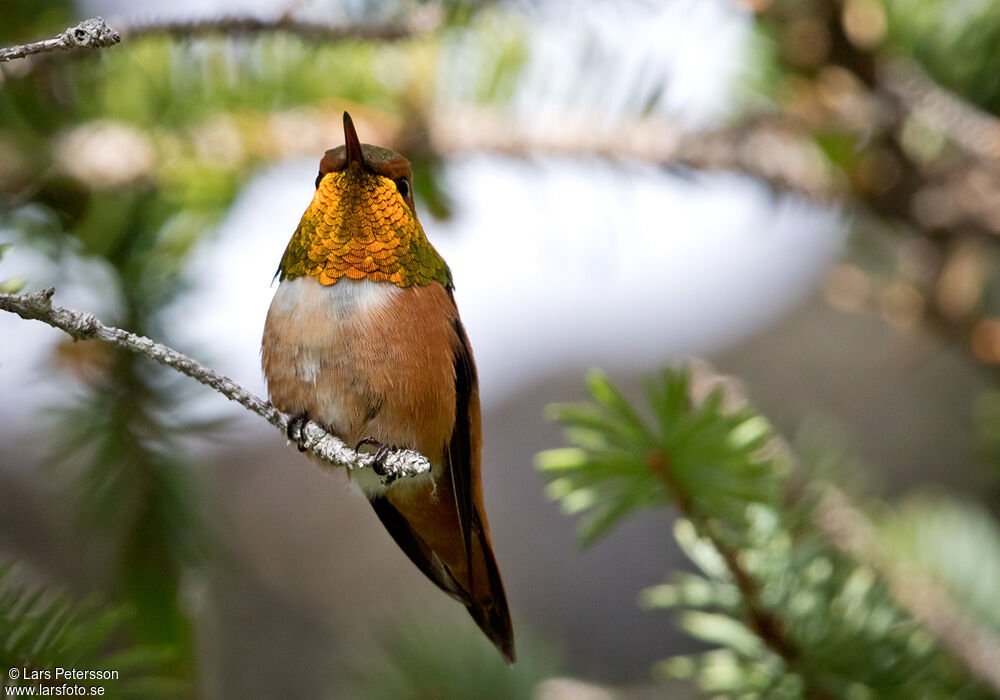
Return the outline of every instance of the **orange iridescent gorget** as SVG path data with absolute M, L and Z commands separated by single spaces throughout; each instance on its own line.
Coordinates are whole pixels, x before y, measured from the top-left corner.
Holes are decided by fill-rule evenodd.
M 343 277 L 391 283 L 400 287 L 425 286 L 436 281 L 447 287 L 451 287 L 451 274 L 446 264 L 427 239 L 419 222 L 389 178 L 356 168 L 324 174 L 313 199 L 283 255 L 279 269 L 280 279 L 293 279 L 303 276 L 314 276 L 324 285 L 333 285 Z

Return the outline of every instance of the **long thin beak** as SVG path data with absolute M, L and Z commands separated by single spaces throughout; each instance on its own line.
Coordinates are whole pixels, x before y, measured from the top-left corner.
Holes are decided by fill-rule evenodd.
M 350 168 L 353 163 L 357 163 L 363 168 L 366 166 L 361 145 L 353 122 L 349 114 L 345 111 L 343 116 L 346 148 L 346 153 L 345 170 Z

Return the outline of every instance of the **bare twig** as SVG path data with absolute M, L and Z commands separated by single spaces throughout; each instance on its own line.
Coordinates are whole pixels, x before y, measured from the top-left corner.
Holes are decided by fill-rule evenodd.
M 34 54 L 66 51 L 83 48 L 102 48 L 111 46 L 118 43 L 121 39 L 119 33 L 114 29 L 101 17 L 95 17 L 86 20 L 75 26 L 69 28 L 51 39 L 0 49 L 0 62 L 4 62 Z
M 847 189 L 806 132 L 779 116 L 759 115 L 739 123 L 717 129 L 692 132 L 674 128 L 660 120 L 645 119 L 612 128 L 596 123 L 588 123 L 577 117 L 551 121 L 549 126 L 515 124 L 489 111 L 450 109 L 447 114 L 432 115 L 427 124 L 434 147 L 442 153 L 483 150 L 521 157 L 549 155 L 589 156 L 650 162 L 693 170 L 738 172 L 763 182 L 774 190 L 799 195 L 823 203 L 841 202 L 847 197 Z
M 390 41 L 409 38 L 432 31 L 441 24 L 441 14 L 435 6 L 429 6 L 424 9 L 413 13 L 404 20 L 379 23 L 331 24 L 298 20 L 286 15 L 272 19 L 249 17 L 224 17 L 177 21 L 136 23 L 122 27 L 121 34 L 128 40 L 154 35 L 167 35 L 177 38 L 190 38 L 216 35 L 229 36 L 268 33 L 288 33 L 313 42 L 332 42 L 344 40 Z
M 994 116 L 935 82 L 913 61 L 894 60 L 888 63 L 881 71 L 888 92 L 901 100 L 911 112 L 917 112 L 934 123 L 948 138 L 979 158 L 994 160 L 1000 158 L 1000 121 Z
M 122 39 L 133 40 L 149 36 L 164 35 L 180 38 L 204 37 L 213 35 L 230 36 L 269 33 L 287 33 L 316 43 L 348 40 L 369 41 L 392 41 L 410 38 L 431 32 L 442 24 L 442 11 L 437 5 L 427 5 L 411 13 L 403 20 L 378 23 L 330 24 L 297 20 L 287 15 L 272 19 L 248 17 L 228 17 L 201 19 L 187 21 L 141 22 L 123 26 L 116 31 L 101 16 L 88 19 L 50 39 L 0 49 L 0 63 L 34 54 L 52 53 L 82 48 L 103 48 L 119 43 Z
M 92 314 L 52 306 L 51 299 L 55 289 L 50 288 L 39 292 L 17 295 L 0 293 L 0 309 L 16 314 L 24 319 L 37 320 L 64 331 L 76 340 L 98 339 L 147 357 L 196 380 L 262 417 L 286 435 L 292 418 L 231 380 L 167 346 L 117 328 L 104 325 Z M 308 421 L 292 434 L 304 448 L 320 459 L 332 465 L 353 470 L 372 467 L 374 457 L 357 452 L 316 422 Z M 384 468 L 378 472 L 384 484 L 399 478 L 429 472 L 430 464 L 425 457 L 413 450 L 399 450 L 388 453 L 384 460 Z

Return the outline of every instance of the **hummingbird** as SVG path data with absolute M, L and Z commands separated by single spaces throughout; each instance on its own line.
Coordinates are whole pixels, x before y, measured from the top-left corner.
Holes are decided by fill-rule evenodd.
M 384 527 L 417 568 L 443 591 L 460 602 L 509 664 L 516 660 L 512 625 L 505 591 L 492 546 L 481 481 L 481 419 L 477 372 L 470 344 L 456 306 L 451 270 L 427 238 L 416 215 L 412 190 L 413 174 L 409 161 L 390 149 L 361 143 L 349 113 L 343 113 L 345 145 L 327 151 L 320 162 L 315 193 L 283 255 L 275 278 L 281 280 L 268 310 L 262 342 L 262 365 L 271 404 L 300 421 L 314 420 L 349 444 L 377 446 L 375 471 L 389 449 L 405 447 L 419 451 L 432 462 L 430 472 L 385 483 L 370 469 L 350 471 L 350 478 L 366 496 Z

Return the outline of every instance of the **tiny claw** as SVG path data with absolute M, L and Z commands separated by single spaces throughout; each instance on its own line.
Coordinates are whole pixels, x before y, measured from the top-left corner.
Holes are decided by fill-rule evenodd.
M 302 432 L 305 425 L 310 419 L 308 413 L 303 412 L 293 417 L 288 423 L 286 430 L 286 434 L 289 440 L 296 442 L 299 452 L 305 452 L 307 448 L 303 444 L 305 437 Z
M 388 476 L 389 473 L 385 466 L 385 459 L 391 452 L 395 451 L 399 448 L 394 445 L 389 445 L 381 444 L 373 457 L 372 468 L 375 473 L 380 476 Z
M 286 429 L 286 435 L 289 441 L 293 441 L 297 440 L 297 435 L 299 435 L 304 424 L 308 419 L 308 413 L 303 412 L 292 417 L 288 422 Z
M 357 452 L 362 446 L 366 445 L 375 446 L 380 448 L 384 445 L 371 435 L 368 435 L 357 442 L 357 443 L 354 447 L 354 451 Z

